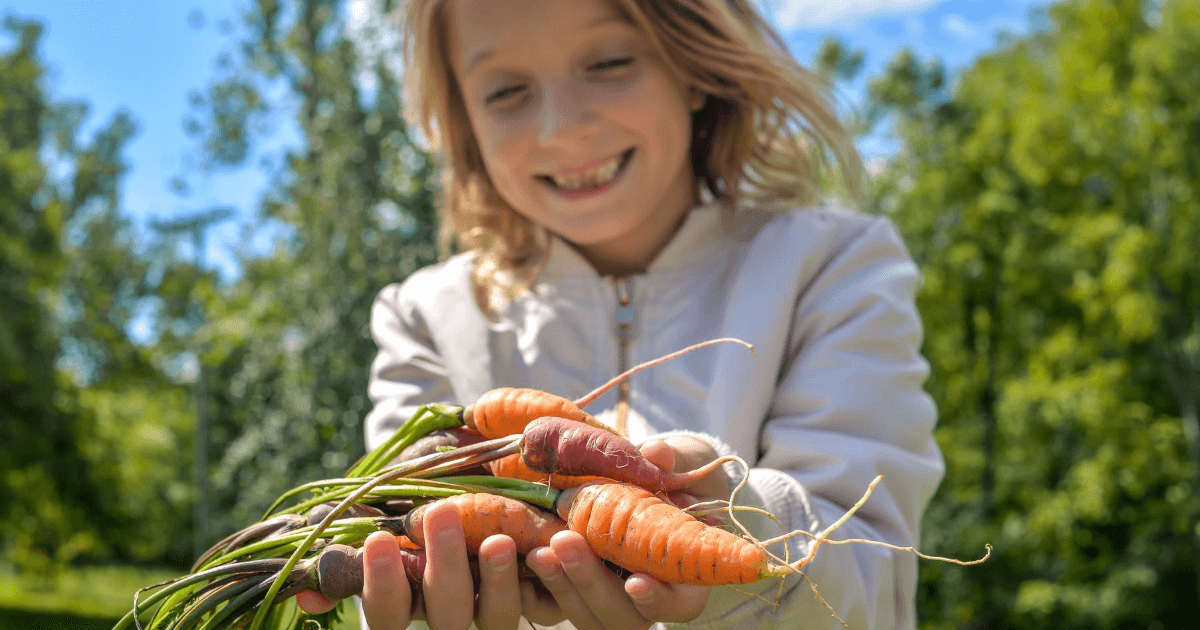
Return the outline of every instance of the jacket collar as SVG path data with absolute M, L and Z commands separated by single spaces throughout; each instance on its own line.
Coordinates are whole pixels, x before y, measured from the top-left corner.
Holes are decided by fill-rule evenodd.
M 710 202 L 698 205 L 689 210 L 680 229 L 648 267 L 646 275 L 664 272 L 691 265 L 712 251 L 715 244 L 721 240 L 723 232 L 721 207 L 719 203 Z M 539 275 L 539 279 L 546 280 L 573 278 L 600 278 L 599 274 L 573 247 L 556 235 L 550 235 L 549 257 Z

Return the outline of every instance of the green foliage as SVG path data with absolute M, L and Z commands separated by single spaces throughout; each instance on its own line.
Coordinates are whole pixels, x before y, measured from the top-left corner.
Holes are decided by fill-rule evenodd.
M 287 152 L 261 207 L 262 221 L 287 226 L 288 235 L 269 257 L 244 259 L 245 273 L 230 289 L 206 288 L 204 296 L 207 321 L 200 332 L 213 384 L 214 452 L 221 454 L 212 469 L 218 518 L 210 537 L 234 531 L 257 519 L 272 500 L 298 480 L 336 476 L 363 453 L 362 419 L 371 406 L 366 394 L 367 367 L 377 351 L 367 329 L 371 303 L 382 287 L 435 260 L 431 162 L 412 141 L 402 117 L 398 80 L 384 60 L 365 59 L 349 37 L 340 3 L 311 0 L 288 4 L 260 3 L 244 17 L 248 34 L 237 47 L 243 55 L 229 61 L 201 99 L 207 110 L 196 117 L 206 164 L 231 169 L 254 155 L 256 138 L 244 132 L 284 124 L 269 117 L 291 114 L 305 145 Z M 283 105 L 262 95 L 283 91 Z M 370 76 L 374 90 L 361 89 L 363 76 Z M 245 140 L 250 142 L 236 151 L 220 149 Z
M 989 563 L 968 569 L 927 564 L 921 569 L 924 628 L 1056 627 L 1061 628 L 1185 627 L 1200 596 L 1200 343 L 1200 269 L 1192 252 L 1200 236 L 1200 7 L 1191 1 L 1073 0 L 1050 8 L 1050 28 L 1012 42 L 966 69 L 952 94 L 938 93 L 937 68 L 902 54 L 872 87 L 873 96 L 892 116 L 906 148 L 878 181 L 876 204 L 899 224 L 926 279 L 919 300 L 928 332 L 925 351 L 934 371 L 928 385 L 942 413 L 938 437 L 947 457 L 948 475 L 925 520 L 924 546 L 940 556 L 971 557 L 988 541 L 998 552 Z
M 8 17 L 6 27 L 17 43 L 0 57 L 0 221 L 0 302 L 6 305 L 0 329 L 0 440 L 6 447 L 0 462 L 0 546 L 8 560 L 28 577 L 46 579 L 63 571 L 65 562 L 106 558 L 161 560 L 172 552 L 172 534 L 188 525 L 178 512 L 190 505 L 191 497 L 181 486 L 177 442 L 191 440 L 185 428 L 191 421 L 182 392 L 153 366 L 149 352 L 130 341 L 127 330 L 141 301 L 149 295 L 147 259 L 140 255 L 120 203 L 120 182 L 127 168 L 121 152 L 137 130 L 131 115 L 120 111 L 87 142 L 80 142 L 78 130 L 88 111 L 83 102 L 55 102 L 48 94 L 39 48 L 41 25 Z M 136 538 L 131 531 L 159 532 Z
M 51 572 L 56 556 L 70 557 L 91 550 L 95 539 L 76 525 L 87 505 L 91 488 L 86 475 L 86 463 L 75 446 L 74 421 L 64 408 L 70 405 L 71 392 L 58 377 L 55 364 L 59 349 L 54 325 L 58 286 L 65 265 L 59 249 L 67 205 L 51 193 L 47 167 L 42 162 L 44 124 L 56 114 L 43 88 L 45 70 L 39 58 L 40 25 L 6 17 L 4 27 L 16 40 L 14 48 L 0 54 L 0 199 L 0 304 L 4 304 L 4 316 L 0 321 L 0 423 L 0 441 L 6 449 L 0 465 L 0 551 L 29 571 Z

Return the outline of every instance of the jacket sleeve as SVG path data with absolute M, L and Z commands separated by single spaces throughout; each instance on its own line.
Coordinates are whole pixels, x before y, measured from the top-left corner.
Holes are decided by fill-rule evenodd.
M 368 380 L 368 392 L 374 406 L 365 419 L 367 449 L 375 448 L 391 435 L 423 404 L 451 400 L 453 395 L 447 369 L 416 301 L 409 298 L 412 283 L 419 279 L 415 276 L 402 284 L 392 284 L 382 290 L 373 303 L 370 320 L 370 330 L 379 350 L 371 365 Z
M 839 518 L 861 498 L 875 475 L 885 476 L 863 508 L 831 537 L 879 540 L 903 547 L 917 545 L 920 516 L 942 477 L 944 463 L 932 434 L 937 414 L 932 400 L 922 389 L 929 367 L 919 353 L 923 331 L 914 298 L 920 276 L 890 221 L 873 218 L 828 254 L 812 278 L 804 282 L 795 306 L 792 329 L 768 416 L 761 428 L 758 458 L 736 503 L 760 506 L 778 517 L 787 531 L 819 532 Z M 853 629 L 915 629 L 916 558 L 910 553 L 894 551 L 873 545 L 822 545 L 801 578 L 786 579 L 778 609 L 727 589 L 714 589 L 706 612 L 688 628 L 842 628 L 830 608 Z M 750 515 L 740 518 L 758 539 L 779 536 L 781 525 Z M 749 585 L 749 590 L 772 602 L 781 596 L 779 581 L 768 579 Z M 789 547 L 792 561 L 809 550 L 809 540 L 798 536 Z M 727 467 L 732 480 L 740 480 L 743 472 Z M 782 556 L 782 544 L 770 548 Z M 717 450 L 732 450 L 718 441 Z

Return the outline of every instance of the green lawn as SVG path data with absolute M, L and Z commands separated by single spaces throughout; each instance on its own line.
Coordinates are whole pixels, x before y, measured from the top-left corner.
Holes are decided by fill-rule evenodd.
M 111 630 L 117 619 L 103 619 L 60 614 L 19 610 L 0 609 L 0 630 Z
M 178 577 L 180 573 L 167 570 L 147 570 L 138 568 L 112 566 L 70 569 L 52 584 L 36 582 L 0 570 L 0 630 L 110 630 L 117 621 L 131 609 L 133 596 L 137 589 Z M 357 610 L 353 606 L 345 605 L 346 619 L 330 630 L 355 630 L 359 628 Z

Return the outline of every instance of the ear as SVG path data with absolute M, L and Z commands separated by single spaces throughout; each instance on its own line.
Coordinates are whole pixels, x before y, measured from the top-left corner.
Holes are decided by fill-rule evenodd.
M 703 92 L 694 86 L 689 88 L 689 108 L 694 113 L 703 108 L 707 101 L 708 95 Z

